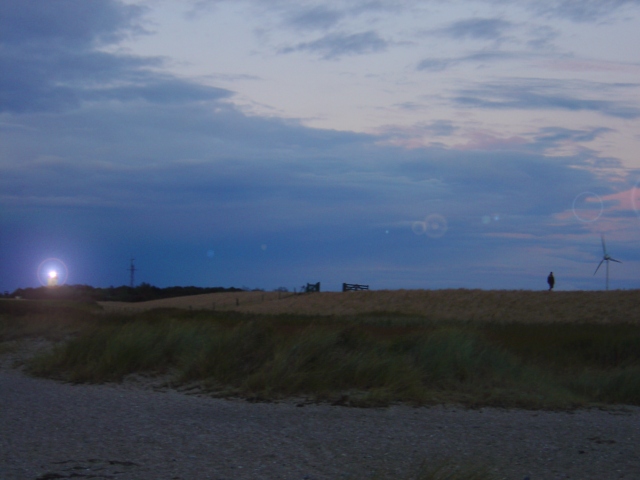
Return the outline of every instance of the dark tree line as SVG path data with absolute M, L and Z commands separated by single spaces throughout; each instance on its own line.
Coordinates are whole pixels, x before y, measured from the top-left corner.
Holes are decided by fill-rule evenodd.
M 12 298 L 18 297 L 26 299 L 52 299 L 86 301 L 110 301 L 137 302 L 176 297 L 203 294 L 225 292 L 238 292 L 243 290 L 239 288 L 180 286 L 161 288 L 145 283 L 135 287 L 124 286 L 103 288 L 98 288 L 86 285 L 66 285 L 54 287 L 43 287 L 18 289 L 11 293 L 5 292 L 4 296 Z

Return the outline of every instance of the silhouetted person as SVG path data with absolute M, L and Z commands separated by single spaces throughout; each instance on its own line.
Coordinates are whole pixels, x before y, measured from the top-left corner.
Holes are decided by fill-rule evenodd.
M 547 278 L 547 282 L 549 286 L 549 291 L 550 291 L 554 288 L 555 280 L 554 275 L 553 277 L 553 272 L 550 272 L 549 276 Z

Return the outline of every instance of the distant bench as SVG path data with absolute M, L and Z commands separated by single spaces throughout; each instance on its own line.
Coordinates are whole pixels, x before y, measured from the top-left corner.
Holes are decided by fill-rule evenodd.
M 342 291 L 344 292 L 348 291 L 352 291 L 369 290 L 369 285 L 351 284 L 343 283 Z

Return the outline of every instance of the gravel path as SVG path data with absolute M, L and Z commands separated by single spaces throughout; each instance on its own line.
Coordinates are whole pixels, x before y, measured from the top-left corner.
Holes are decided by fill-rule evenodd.
M 451 407 L 412 408 L 400 405 L 383 409 L 361 409 L 324 405 L 301 405 L 294 402 L 274 403 L 250 403 L 238 400 L 221 400 L 170 391 L 161 392 L 135 385 L 74 385 L 29 377 L 17 370 L 0 367 L 0 480 L 22 480 L 80 478 L 129 480 L 270 479 L 312 480 L 370 478 L 378 472 L 389 478 L 402 478 L 422 462 L 449 461 L 490 466 L 499 478 L 541 480 L 570 479 L 583 480 L 640 479 L 640 407 L 623 407 L 606 411 L 591 409 L 571 413 L 492 409 L 471 410 Z

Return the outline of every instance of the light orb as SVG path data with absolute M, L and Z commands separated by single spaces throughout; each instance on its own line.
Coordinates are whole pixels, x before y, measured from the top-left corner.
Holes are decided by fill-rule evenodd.
M 600 218 L 604 211 L 604 203 L 601 197 L 592 192 L 583 192 L 575 197 L 572 206 L 573 213 L 577 220 L 584 223 L 590 223 L 594 222 Z
M 42 286 L 60 286 L 66 283 L 68 276 L 68 268 L 62 260 L 55 258 L 48 258 L 39 264 L 37 271 L 37 276 L 39 281 Z
M 55 270 L 51 270 L 48 274 L 48 280 L 47 285 L 50 286 L 57 286 L 58 282 L 57 273 Z
M 440 238 L 444 236 L 448 229 L 448 224 L 446 218 L 439 214 L 431 214 L 425 219 L 424 223 L 426 227 L 425 231 L 426 235 L 432 238 Z

